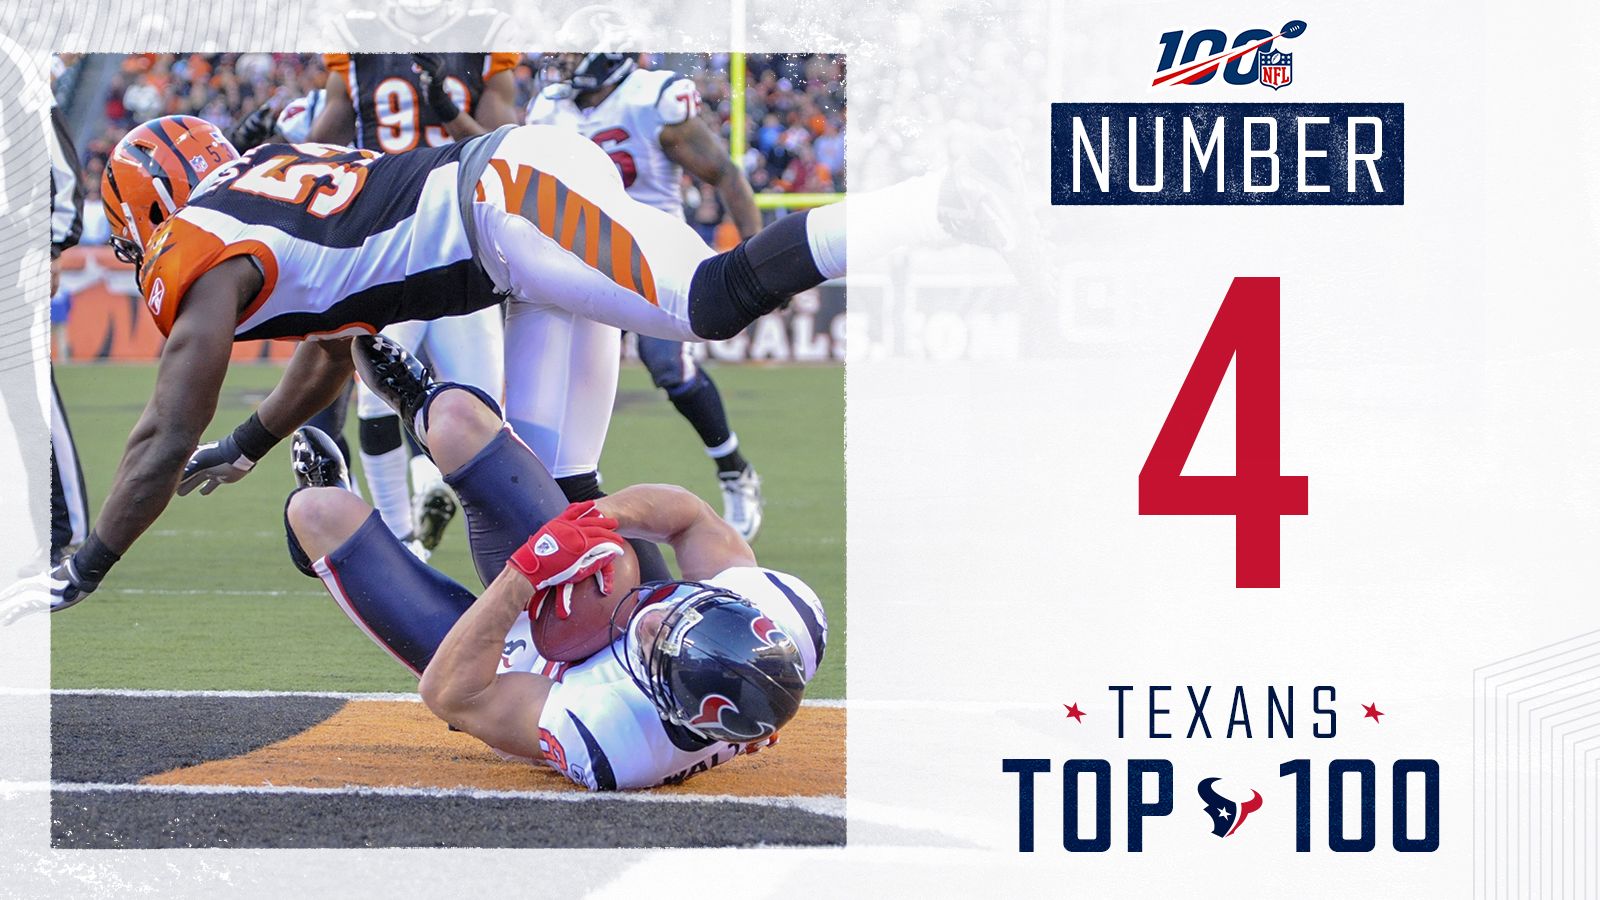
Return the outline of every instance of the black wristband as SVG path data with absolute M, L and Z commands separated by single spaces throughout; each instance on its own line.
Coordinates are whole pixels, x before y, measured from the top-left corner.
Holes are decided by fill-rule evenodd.
M 232 432 L 232 437 L 240 452 L 253 462 L 258 461 L 282 439 L 272 434 L 261 422 L 257 414 L 253 414 Z
M 461 113 L 460 109 L 443 85 L 442 80 L 433 83 L 429 88 L 427 94 L 427 99 L 431 109 L 443 125 L 455 120 Z
M 72 557 L 72 567 L 77 576 L 86 582 L 97 585 L 113 565 L 120 560 L 120 555 L 111 550 L 92 530 L 87 538 Z

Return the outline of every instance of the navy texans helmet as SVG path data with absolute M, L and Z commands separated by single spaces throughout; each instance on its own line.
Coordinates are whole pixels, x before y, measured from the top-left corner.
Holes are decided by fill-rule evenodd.
M 626 52 L 546 53 L 543 68 L 554 71 L 552 92 L 556 97 L 589 92 L 621 81 L 636 68 L 635 54 Z M 564 21 L 555 38 L 557 44 L 611 51 L 616 51 L 641 44 L 626 18 L 605 4 L 580 7 Z
M 572 70 L 570 81 L 576 91 L 582 93 L 596 90 L 601 87 L 619 82 L 632 72 L 636 65 L 634 55 L 626 53 L 586 53 Z
M 628 53 L 546 54 L 543 66 L 548 74 L 547 81 L 553 96 L 567 96 L 586 93 L 620 82 L 636 68 L 635 55 Z
M 801 653 L 792 638 L 748 600 L 728 590 L 696 582 L 667 582 L 640 586 L 637 590 L 646 592 L 625 627 L 624 640 L 612 643 L 612 652 L 638 687 L 651 699 L 662 718 L 709 740 L 742 743 L 770 737 L 791 719 L 799 709 L 806 684 Z M 650 638 L 640 639 L 637 628 L 647 611 L 664 609 L 662 624 Z

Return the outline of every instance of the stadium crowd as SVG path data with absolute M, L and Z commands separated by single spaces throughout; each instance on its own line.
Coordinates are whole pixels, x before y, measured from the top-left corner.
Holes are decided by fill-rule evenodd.
M 280 105 L 322 87 L 327 77 L 319 55 L 267 53 L 197 54 L 137 54 L 124 57 L 104 96 L 104 124 L 79 142 L 87 189 L 83 243 L 105 243 L 108 233 L 98 196 L 101 175 L 111 149 L 129 129 L 150 118 L 170 114 L 194 115 L 215 123 L 225 131 L 264 102 Z M 791 192 L 822 193 L 844 191 L 845 63 L 842 56 L 750 54 L 746 59 L 746 150 L 742 163 L 756 193 Z M 670 68 L 693 75 L 703 99 L 702 114 L 725 141 L 729 135 L 733 98 L 728 81 L 728 54 L 644 54 L 640 59 L 644 68 Z M 709 239 L 724 215 L 716 195 L 685 175 L 686 217 Z M 525 55 L 516 72 L 519 101 L 524 107 L 542 85 L 540 54 Z M 63 76 L 56 79 L 58 93 L 79 83 L 71 71 L 82 59 L 61 60 Z

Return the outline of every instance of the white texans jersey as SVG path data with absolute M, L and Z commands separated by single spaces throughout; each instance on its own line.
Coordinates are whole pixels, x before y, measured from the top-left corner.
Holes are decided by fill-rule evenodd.
M 524 612 L 507 635 L 499 672 L 531 672 L 555 679 L 540 717 L 540 743 L 545 762 L 588 790 L 638 789 L 676 783 L 746 753 L 752 753 L 777 742 L 777 735 L 746 744 L 710 741 L 663 720 L 647 695 L 633 681 L 614 655 L 624 653 L 623 639 L 583 661 L 570 664 L 547 661 L 534 649 L 528 617 Z M 814 592 L 795 576 L 757 567 L 731 568 L 703 582 L 733 591 L 751 602 L 793 640 L 800 652 L 806 681 L 812 679 L 825 651 L 827 624 L 824 609 Z
M 318 89 L 303 97 L 290 101 L 279 114 L 276 125 L 278 131 L 289 144 L 308 143 L 312 124 L 323 109 L 326 101 L 326 90 Z
M 580 110 L 570 97 L 560 97 L 567 85 L 550 85 L 530 102 L 525 123 L 574 128 L 604 149 L 617 166 L 627 193 L 632 199 L 682 218 L 681 167 L 669 159 L 658 141 L 662 127 L 681 123 L 699 112 L 700 98 L 693 80 L 668 70 L 634 70 L 599 105 Z

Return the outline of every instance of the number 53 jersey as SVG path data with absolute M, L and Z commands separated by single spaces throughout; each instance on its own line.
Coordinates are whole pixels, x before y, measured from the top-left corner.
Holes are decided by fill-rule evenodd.
M 227 258 L 247 256 L 263 276 L 262 289 L 241 313 L 235 332 L 235 341 L 271 338 L 324 338 L 374 332 L 394 322 L 462 314 L 496 304 L 501 299 L 473 255 L 460 210 L 457 179 L 462 143 L 392 155 L 321 144 L 265 144 L 206 175 L 186 204 L 154 232 L 140 275 L 140 288 L 159 331 L 166 336 L 193 281 Z

